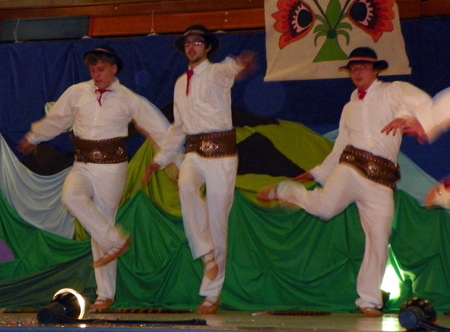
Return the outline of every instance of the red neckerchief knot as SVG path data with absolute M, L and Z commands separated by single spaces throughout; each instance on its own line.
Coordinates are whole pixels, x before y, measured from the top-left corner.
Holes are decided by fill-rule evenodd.
M 100 106 L 102 106 L 101 99 L 102 101 L 102 95 L 106 92 L 110 92 L 113 90 L 105 89 L 96 89 L 95 92 L 97 95 L 98 93 L 97 100 L 98 101 Z
M 190 80 L 194 73 L 194 71 L 193 70 L 189 70 L 186 72 L 187 78 L 186 93 L 187 96 L 189 93 L 189 86 Z
M 365 99 L 364 98 L 367 92 L 365 91 L 367 90 L 359 89 L 358 90 L 358 96 L 359 100 Z

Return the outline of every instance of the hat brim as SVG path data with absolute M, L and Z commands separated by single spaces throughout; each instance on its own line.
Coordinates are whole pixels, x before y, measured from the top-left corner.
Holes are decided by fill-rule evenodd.
M 374 67 L 375 70 L 379 70 L 380 71 L 388 69 L 389 65 L 387 61 L 383 60 L 371 61 L 366 61 L 358 60 L 356 61 L 350 61 L 344 66 L 339 67 L 339 71 L 348 71 L 351 65 L 357 64 L 372 63 Z
M 198 35 L 203 37 L 206 42 L 210 45 L 211 45 L 211 49 L 209 52 L 209 56 L 213 56 L 214 55 L 218 52 L 220 45 L 220 40 L 215 34 L 211 33 L 189 33 L 185 35 L 184 35 L 176 40 L 175 39 L 174 45 L 175 49 L 180 53 L 184 55 L 185 55 L 185 51 L 184 42 L 185 38 L 190 35 Z
M 92 55 L 97 56 L 101 55 L 106 56 L 114 60 L 115 63 L 117 67 L 117 73 L 121 72 L 123 70 L 124 64 L 121 58 L 119 57 L 114 53 L 110 52 L 106 50 L 102 50 L 101 48 L 98 48 L 93 50 L 85 52 L 83 56 L 83 61 L 87 56 Z

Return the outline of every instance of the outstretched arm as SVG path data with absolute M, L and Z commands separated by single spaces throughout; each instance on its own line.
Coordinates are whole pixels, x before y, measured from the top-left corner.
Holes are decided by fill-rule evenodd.
M 245 75 L 253 72 L 257 70 L 256 61 L 257 53 L 252 51 L 246 50 L 239 55 L 239 56 L 234 58 L 236 62 L 239 66 L 244 68 L 237 74 L 236 79 L 240 79 L 241 78 Z

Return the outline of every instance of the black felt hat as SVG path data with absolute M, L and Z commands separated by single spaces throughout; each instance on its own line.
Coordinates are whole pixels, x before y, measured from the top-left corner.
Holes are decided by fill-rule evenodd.
M 388 68 L 388 63 L 384 60 L 378 60 L 376 52 L 372 49 L 367 47 L 360 47 L 355 49 L 351 52 L 349 56 L 347 65 L 340 67 L 339 70 L 348 70 L 352 64 L 363 63 L 372 63 L 375 70 L 384 70 Z
M 122 71 L 124 66 L 122 59 L 118 56 L 115 50 L 108 46 L 104 45 L 96 48 L 90 51 L 85 52 L 83 56 L 83 61 L 84 59 L 85 61 L 88 56 L 98 56 L 105 57 L 111 60 L 111 62 L 117 66 L 117 71 L 118 73 Z
M 192 35 L 198 35 L 202 36 L 207 44 L 211 46 L 211 50 L 209 51 L 208 56 L 214 55 L 218 50 L 220 46 L 220 40 L 215 34 L 208 31 L 204 26 L 200 25 L 194 25 L 189 27 L 184 31 L 183 36 L 177 39 L 174 43 L 174 45 L 177 51 L 185 55 L 184 41 L 187 36 Z

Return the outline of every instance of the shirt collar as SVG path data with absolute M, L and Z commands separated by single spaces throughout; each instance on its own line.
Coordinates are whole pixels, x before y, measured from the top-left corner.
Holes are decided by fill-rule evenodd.
M 208 59 L 206 59 L 203 61 L 193 69 L 195 75 L 196 74 L 200 74 L 205 68 L 209 66 L 210 63 Z
M 110 90 L 115 90 L 115 89 L 120 83 L 118 78 L 116 77 L 114 82 L 108 87 L 105 89 Z M 98 88 L 95 84 L 94 80 L 92 79 L 91 81 L 93 86 L 94 86 L 95 89 L 99 89 Z
M 375 90 L 377 86 L 381 84 L 381 80 L 380 82 L 377 78 L 376 80 L 372 82 L 372 83 L 366 91 L 367 92 L 375 88 Z M 358 99 L 358 88 L 357 90 L 356 88 L 352 94 L 352 99 Z

